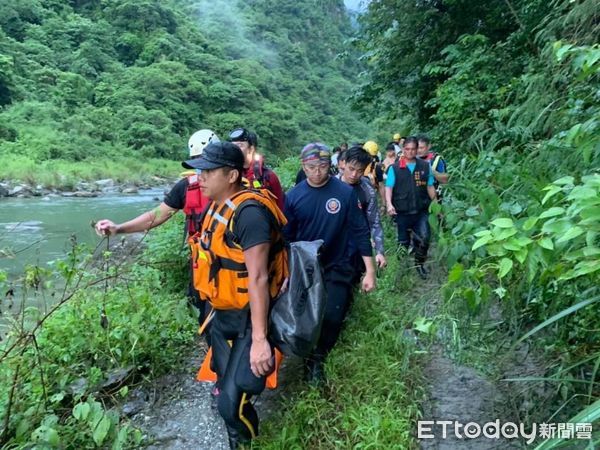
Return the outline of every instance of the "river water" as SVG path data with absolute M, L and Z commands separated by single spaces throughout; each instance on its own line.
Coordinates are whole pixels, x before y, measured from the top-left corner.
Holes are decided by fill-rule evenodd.
M 132 218 L 156 205 L 162 200 L 164 188 L 141 190 L 137 195 L 109 194 L 92 198 L 54 197 L 12 198 L 0 198 L 0 270 L 7 272 L 9 279 L 20 276 L 26 264 L 44 266 L 50 261 L 64 257 L 71 248 L 71 236 L 74 235 L 78 243 L 87 243 L 94 248 L 101 240 L 91 226 L 92 221 L 108 218 L 118 223 Z
M 157 188 L 146 190 L 140 190 L 138 194 L 127 195 L 119 194 L 111 194 L 90 198 L 60 197 L 0 198 L 0 271 L 7 272 L 8 282 L 4 292 L 0 292 L 0 343 L 9 329 L 7 318 L 11 316 L 15 317 L 21 312 L 23 307 L 36 306 L 45 314 L 53 301 L 46 296 L 30 295 L 22 296 L 22 280 L 26 265 L 33 265 L 45 268 L 53 260 L 65 258 L 71 249 L 74 242 L 88 244 L 93 250 L 101 240 L 92 227 L 91 223 L 107 217 L 117 223 L 126 221 L 152 208 L 162 201 L 164 188 Z M 14 293 L 14 297 L 6 296 L 10 291 Z

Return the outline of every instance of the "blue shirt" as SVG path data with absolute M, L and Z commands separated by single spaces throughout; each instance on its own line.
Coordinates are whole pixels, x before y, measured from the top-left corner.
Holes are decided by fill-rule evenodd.
M 388 168 L 386 181 L 384 186 L 388 187 L 393 188 L 395 184 L 395 174 L 394 170 L 390 170 L 391 164 Z M 434 175 L 430 165 L 429 175 L 427 181 L 427 186 L 433 186 L 435 181 Z M 406 165 L 410 172 L 413 174 L 416 166 L 416 162 L 411 163 L 407 163 Z M 441 165 L 441 160 L 440 163 Z
M 311 241 L 319 239 L 324 240 L 324 247 L 322 253 L 322 261 L 325 268 L 336 266 L 344 266 L 350 264 L 350 258 L 356 250 L 363 256 L 372 256 L 369 227 L 365 217 L 359 207 L 359 200 L 353 188 L 332 176 L 325 185 L 317 188 L 310 186 L 306 180 L 300 183 L 290 190 L 285 199 L 285 214 L 289 222 L 284 229 L 284 235 L 289 242 L 302 241 Z

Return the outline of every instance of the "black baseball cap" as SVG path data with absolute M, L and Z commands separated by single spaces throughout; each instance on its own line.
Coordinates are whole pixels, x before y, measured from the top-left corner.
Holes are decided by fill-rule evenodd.
M 181 164 L 184 168 L 191 169 L 210 170 L 225 167 L 231 167 L 236 169 L 243 170 L 245 159 L 244 154 L 238 146 L 230 142 L 217 142 L 212 143 L 205 147 L 200 157 L 190 160 L 185 161 Z

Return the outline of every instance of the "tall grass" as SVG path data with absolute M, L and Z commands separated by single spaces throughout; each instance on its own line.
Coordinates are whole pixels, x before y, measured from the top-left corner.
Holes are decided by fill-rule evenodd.
M 175 178 L 183 171 L 180 162 L 163 159 L 146 159 L 130 157 L 112 158 L 101 157 L 83 161 L 75 162 L 63 160 L 50 160 L 38 162 L 27 156 L 11 155 L 3 159 L 3 163 L 0 167 L 0 180 L 24 182 L 33 186 L 41 185 L 47 188 L 72 188 L 78 181 L 89 181 L 110 178 L 119 183 L 129 182 L 134 183 L 145 183 L 152 182 L 152 177 Z

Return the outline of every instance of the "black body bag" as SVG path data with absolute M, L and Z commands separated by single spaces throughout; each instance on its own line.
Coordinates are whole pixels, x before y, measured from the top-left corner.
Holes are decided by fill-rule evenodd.
M 323 243 L 322 239 L 314 241 L 300 241 L 291 243 L 288 250 L 289 266 L 289 281 L 287 290 L 275 300 L 270 313 L 270 340 L 282 353 L 289 356 L 293 354 L 300 357 L 307 357 L 315 347 L 320 334 L 326 303 L 326 294 L 323 271 L 319 259 L 320 249 Z

